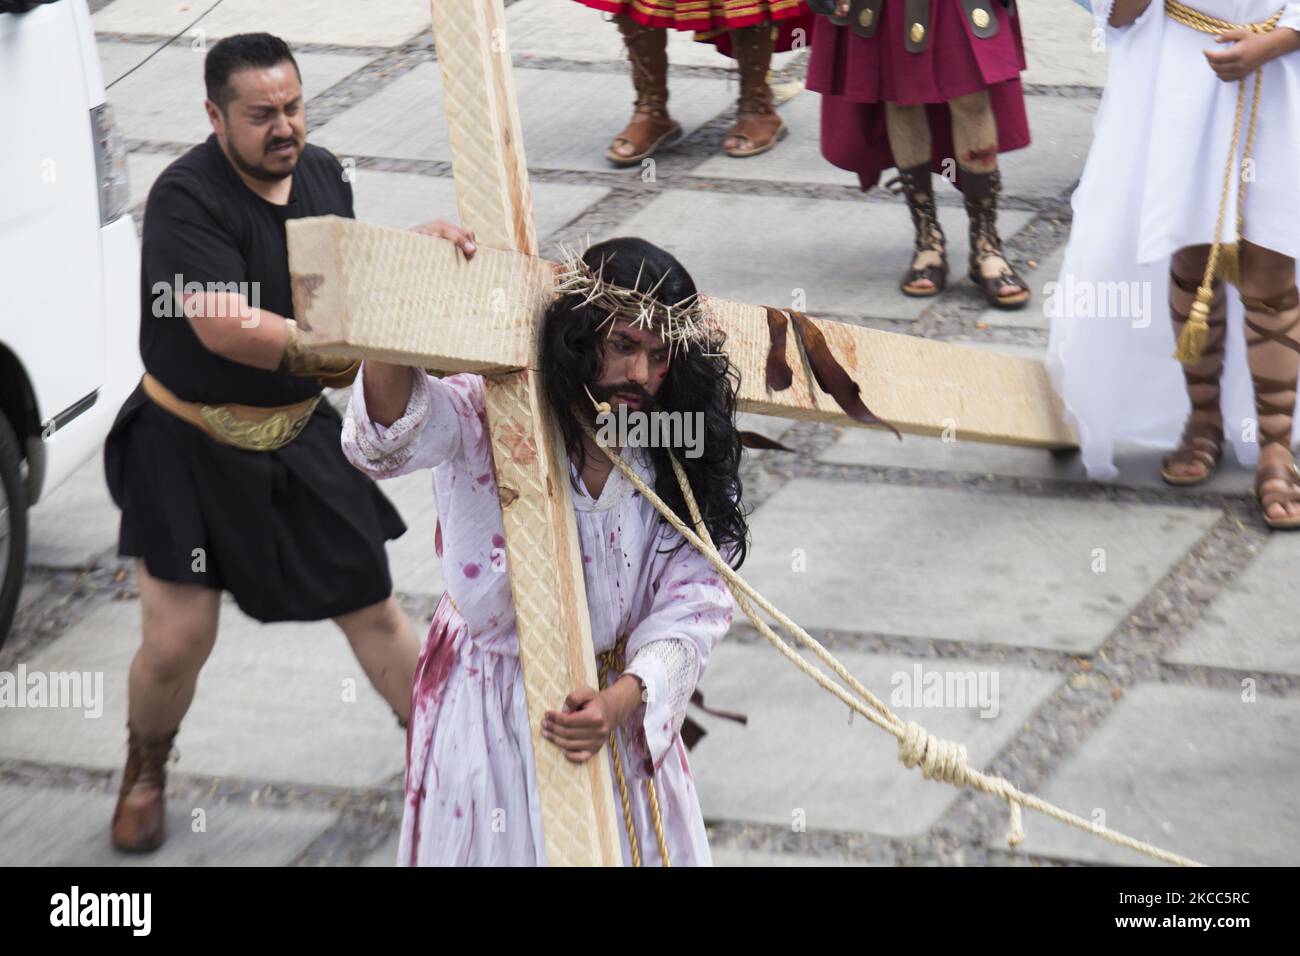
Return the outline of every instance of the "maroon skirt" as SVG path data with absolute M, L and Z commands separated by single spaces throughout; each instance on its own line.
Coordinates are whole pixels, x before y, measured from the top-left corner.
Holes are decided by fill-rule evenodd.
M 947 101 L 982 90 L 989 92 L 997 123 L 999 153 L 1023 148 L 1031 142 L 1020 76 L 1026 65 L 1019 21 L 996 2 L 993 6 L 1000 25 L 997 35 L 981 40 L 972 33 L 960 0 L 934 0 L 931 13 L 930 38 L 923 53 L 910 53 L 904 46 L 903 0 L 885 0 L 879 27 L 872 38 L 861 38 L 847 26 L 837 27 L 825 17 L 816 17 L 807 82 L 808 89 L 822 94 L 821 145 L 824 157 L 835 165 L 857 173 L 864 191 L 877 183 L 883 170 L 895 167 L 887 138 L 884 104 L 927 105 L 932 133 L 935 172 L 943 172 L 944 159 L 955 155 Z

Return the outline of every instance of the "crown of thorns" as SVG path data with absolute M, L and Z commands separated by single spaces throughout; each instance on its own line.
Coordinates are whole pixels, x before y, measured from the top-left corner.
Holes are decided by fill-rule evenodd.
M 615 320 L 622 319 L 637 327 L 657 334 L 669 344 L 670 352 L 698 345 L 708 351 L 715 335 L 714 323 L 705 314 L 699 295 L 695 294 L 670 305 L 655 297 L 667 274 L 663 276 L 648 290 L 640 291 L 643 262 L 632 288 L 614 284 L 603 277 L 605 258 L 595 270 L 579 254 L 562 247 L 563 261 L 556 276 L 556 290 L 561 295 L 573 295 L 581 298 L 580 306 L 591 305 L 607 312 L 607 318 L 598 326 L 612 331 Z

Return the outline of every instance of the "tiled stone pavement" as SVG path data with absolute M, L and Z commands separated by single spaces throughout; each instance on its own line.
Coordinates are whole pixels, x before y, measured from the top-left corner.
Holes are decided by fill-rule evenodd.
M 745 465 L 755 547 L 745 572 L 901 713 L 968 744 L 975 762 L 1082 815 L 1211 863 L 1294 863 L 1300 844 L 1293 793 L 1300 781 L 1299 539 L 1267 534 L 1249 498 L 1250 473 L 1233 464 L 1207 486 L 1181 494 L 1162 485 L 1151 450 L 1121 449 L 1122 480 L 1090 484 L 1075 459 L 1030 451 L 760 420 L 799 454 L 758 453 Z M 631 94 L 614 27 L 568 0 L 515 0 L 507 12 L 543 245 L 638 232 L 680 254 L 707 292 L 781 304 L 802 293 L 810 311 L 888 329 L 1036 356 L 1046 347 L 1041 285 L 1055 277 L 1105 72 L 1087 17 L 1069 0 L 1022 2 L 1034 147 L 1005 158 L 1004 236 L 1039 298 L 1023 313 L 995 313 L 961 280 L 935 302 L 904 300 L 894 289 L 911 241 L 904 207 L 886 192 L 858 193 L 852 177 L 819 159 L 816 95 L 797 91 L 807 54 L 787 54 L 776 64 L 791 136 L 772 154 L 740 163 L 719 154 L 737 84 L 711 48 L 673 37 L 673 105 L 690 134 L 647 174 L 605 167 L 600 146 L 624 120 Z M 0 863 L 391 864 L 400 810 L 401 735 L 331 624 L 258 627 L 226 602 L 221 637 L 181 736 L 171 784 L 171 842 L 151 861 L 124 861 L 107 847 L 107 827 L 123 746 L 126 667 L 139 636 L 134 573 L 113 555 L 117 520 L 96 459 L 33 513 L 31 568 L 16 628 L 0 658 L 0 669 L 102 671 L 102 717 L 47 710 L 0 711 Z M 1141 863 L 1141 858 L 1029 813 L 1025 845 L 1005 847 L 1006 810 L 990 799 L 928 783 L 897 765 L 889 738 L 848 714 L 777 657 L 751 627 L 740 623 L 716 653 L 703 684 L 711 704 L 749 713 L 748 728 L 700 716 L 710 732 L 691 759 L 720 865 Z M 383 17 L 349 0 L 226 0 L 202 23 L 109 91 L 130 142 L 135 214 L 160 170 L 204 132 L 198 46 L 241 29 L 280 32 L 300 49 L 313 139 L 354 162 L 358 215 L 400 228 L 455 210 L 425 0 L 387 0 Z M 208 6 L 171 0 L 95 0 L 106 83 L 118 78 Z M 412 530 L 389 550 L 398 592 L 411 615 L 425 623 L 441 590 L 427 475 L 388 485 Z M 924 674 L 966 678 L 994 694 L 941 709 L 903 693 Z M 956 193 L 940 192 L 954 263 L 963 261 L 965 222 Z

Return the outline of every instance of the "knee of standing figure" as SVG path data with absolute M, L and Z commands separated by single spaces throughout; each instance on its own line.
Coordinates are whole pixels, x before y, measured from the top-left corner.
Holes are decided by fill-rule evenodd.
M 397 637 L 404 631 L 404 615 L 394 596 L 390 595 L 386 599 L 369 606 L 334 619 L 350 638 L 361 636 L 376 638 Z
M 1209 246 L 1194 246 L 1179 249 L 1171 256 L 1171 270 L 1181 279 L 1187 282 L 1199 283 L 1203 277 L 1208 260 Z
M 140 659 L 147 676 L 151 681 L 162 684 L 172 684 L 196 677 L 211 650 L 213 641 L 209 630 L 203 627 L 172 624 L 165 637 L 151 639 L 147 637 L 141 647 Z
M 991 103 L 987 91 L 981 90 L 954 98 L 948 104 L 950 111 L 960 120 L 968 120 L 977 118 L 991 111 Z
M 1278 252 L 1242 241 L 1240 248 L 1241 291 L 1243 295 L 1265 300 L 1282 298 L 1290 290 L 1296 286 L 1296 265 L 1294 259 Z

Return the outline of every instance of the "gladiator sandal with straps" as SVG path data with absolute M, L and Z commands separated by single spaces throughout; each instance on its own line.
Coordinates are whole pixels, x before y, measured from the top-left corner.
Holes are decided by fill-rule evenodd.
M 1293 460 L 1285 465 L 1279 462 L 1263 463 L 1263 450 L 1271 445 L 1281 445 L 1290 455 L 1292 426 L 1296 398 L 1297 372 L 1300 368 L 1300 343 L 1292 334 L 1300 323 L 1300 295 L 1294 287 L 1267 300 L 1241 295 L 1246 310 L 1247 348 L 1255 396 L 1261 457 L 1255 488 L 1265 523 L 1274 529 L 1294 529 L 1300 526 L 1300 515 L 1272 518 L 1268 512 L 1271 507 L 1300 505 L 1300 471 Z M 1264 418 L 1281 420 L 1271 426 L 1265 426 Z
M 1189 486 L 1202 483 L 1210 478 L 1221 460 L 1224 434 L 1220 410 L 1220 381 L 1223 370 L 1224 343 L 1226 336 L 1226 290 L 1222 281 L 1216 281 L 1208 321 L 1209 330 L 1206 344 L 1197 363 L 1191 368 L 1184 366 L 1183 371 L 1192 408 L 1177 449 L 1163 458 L 1161 476 L 1170 485 Z M 1188 319 L 1188 314 L 1177 310 L 1173 303 L 1176 289 L 1195 297 L 1199 283 L 1183 279 L 1171 271 L 1170 307 L 1176 339 Z M 1176 465 L 1199 466 L 1200 472 L 1190 474 L 1173 470 Z M 1212 388 L 1198 400 L 1192 395 L 1195 388 Z
M 120 850 L 128 852 L 147 852 L 157 849 L 165 840 L 165 807 L 166 763 L 171 753 L 177 730 L 154 738 L 142 735 L 128 725 L 128 756 L 112 822 L 112 843 Z
M 995 169 L 987 173 L 978 173 L 964 168 L 959 171 L 970 230 L 970 279 L 981 291 L 989 305 L 1006 311 L 1023 308 L 1031 296 L 1028 284 L 1011 267 L 1004 254 L 996 226 L 998 201 L 1001 191 L 1000 171 Z M 996 276 L 983 276 L 981 265 L 987 259 L 1000 259 L 1004 264 Z M 1004 295 L 1000 291 L 1005 286 L 1015 286 L 1017 291 Z
M 948 275 L 945 236 L 939 222 L 932 185 L 931 165 L 927 162 L 913 167 L 897 169 L 899 175 L 884 185 L 893 192 L 901 192 L 906 199 L 914 227 L 914 257 L 900 285 L 903 295 L 920 298 L 937 296 L 946 288 Z M 921 254 L 927 252 L 938 252 L 940 263 L 922 266 L 917 265 Z M 932 286 L 917 288 L 915 284 L 922 280 L 929 280 Z
M 616 20 L 623 38 L 631 66 L 636 98 L 633 116 L 628 124 L 611 142 L 606 152 L 606 159 L 618 168 L 637 165 L 660 149 L 671 145 L 683 137 L 682 127 L 669 116 L 667 108 L 668 94 L 667 30 L 643 25 L 626 16 L 618 16 Z M 631 146 L 631 152 L 624 156 L 616 148 L 625 144 Z

